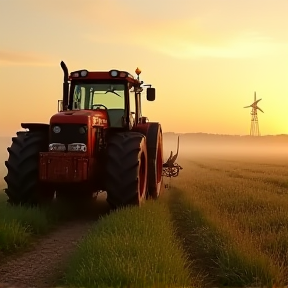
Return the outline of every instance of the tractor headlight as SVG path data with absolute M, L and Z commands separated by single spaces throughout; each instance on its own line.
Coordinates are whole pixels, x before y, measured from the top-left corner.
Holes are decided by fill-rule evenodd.
M 80 70 L 80 74 L 82 77 L 86 77 L 88 75 L 88 71 L 86 70 L 82 70 L 81 72 Z
M 128 75 L 128 73 L 124 71 L 122 71 L 119 73 L 119 77 L 124 78 L 126 78 Z
M 60 143 L 52 143 L 50 144 L 49 145 L 49 151 L 58 151 L 62 152 L 66 150 L 66 148 L 64 144 Z
M 81 143 L 71 143 L 73 144 L 68 144 L 68 151 L 71 152 L 86 152 L 87 150 L 87 146 L 85 144 Z
M 53 128 L 53 132 L 57 134 L 61 132 L 61 130 L 60 126 L 54 126 Z
M 119 73 L 119 71 L 117 70 L 111 70 L 110 72 L 110 76 L 113 77 L 117 77 Z
M 72 78 L 73 77 L 75 78 L 82 77 L 86 77 L 88 75 L 88 71 L 86 70 L 78 70 L 80 71 L 75 71 L 70 74 Z
M 87 126 L 83 126 L 79 128 L 79 133 L 81 134 L 85 134 L 87 130 Z

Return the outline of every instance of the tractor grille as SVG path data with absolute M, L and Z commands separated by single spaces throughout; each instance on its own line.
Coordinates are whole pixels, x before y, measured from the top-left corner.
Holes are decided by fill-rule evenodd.
M 83 124 L 54 124 L 51 126 L 50 137 L 50 143 L 61 143 L 67 145 L 73 143 L 83 143 L 87 145 L 87 137 L 88 133 L 87 129 L 87 125 Z M 52 129 L 56 126 L 58 126 L 62 129 L 59 133 L 55 133 Z M 85 131 L 84 133 L 82 132 Z

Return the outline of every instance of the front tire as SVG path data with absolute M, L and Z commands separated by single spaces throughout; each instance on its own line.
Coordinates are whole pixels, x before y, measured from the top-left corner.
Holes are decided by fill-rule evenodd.
M 135 132 L 128 132 L 124 133 L 117 133 L 111 136 L 107 144 L 106 176 L 106 180 L 107 202 L 114 208 L 118 208 L 122 206 L 133 205 L 140 206 L 145 201 L 147 193 L 147 157 L 146 138 L 143 134 Z
M 39 131 L 34 132 L 18 132 L 16 137 L 12 137 L 12 145 L 7 149 L 9 153 L 8 161 L 5 162 L 8 172 L 4 179 L 6 181 L 7 185 L 6 193 L 8 197 L 8 202 L 13 205 L 26 204 L 34 205 L 37 204 L 45 204 L 52 201 L 54 197 L 54 190 L 39 183 L 39 152 L 47 151 L 48 147 L 48 136 L 45 132 Z

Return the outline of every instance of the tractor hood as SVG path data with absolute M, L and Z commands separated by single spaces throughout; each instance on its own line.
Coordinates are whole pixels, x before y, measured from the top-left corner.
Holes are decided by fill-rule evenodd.
M 108 118 L 107 112 L 104 110 L 75 110 L 73 111 L 66 111 L 60 112 L 52 116 L 50 120 L 50 125 L 53 124 L 67 123 L 76 124 L 85 124 L 89 126 L 107 126 L 108 122 L 107 120 Z

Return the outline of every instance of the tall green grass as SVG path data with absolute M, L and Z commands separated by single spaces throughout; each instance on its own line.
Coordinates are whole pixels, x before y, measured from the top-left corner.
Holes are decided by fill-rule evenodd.
M 0 251 L 5 252 L 11 252 L 19 248 L 24 247 L 28 244 L 30 240 L 33 235 L 39 235 L 48 232 L 52 228 L 53 224 L 57 222 L 57 213 L 52 213 L 51 209 L 46 209 L 35 207 L 25 207 L 23 206 L 13 207 L 5 203 L 3 197 L 1 197 L 2 202 L 0 202 Z
M 17 206 L 12 206 L 8 204 L 6 194 L 1 192 L 0 195 L 0 253 L 10 253 L 25 247 L 29 244 L 31 239 L 35 236 L 44 234 L 48 232 L 60 221 L 70 219 L 72 212 L 66 207 L 53 203 L 48 207 L 39 207 Z
M 2 206 L 6 204 L 7 198 L 7 197 L 3 190 L 0 189 L 0 210 Z
M 103 217 L 91 230 L 87 236 L 79 245 L 77 250 L 71 258 L 63 280 L 61 284 L 78 287 L 186 287 L 190 284 L 189 275 L 189 266 L 185 255 L 174 234 L 169 212 L 166 205 L 160 202 L 147 201 L 145 205 L 141 208 L 135 207 L 122 209 L 112 213 L 108 216 Z
M 4 195 L 0 195 L 0 251 L 7 253 L 12 252 L 19 248 L 27 246 L 32 238 L 33 237 L 47 233 L 62 222 L 77 218 L 81 216 L 86 217 L 87 213 L 93 214 L 94 212 L 98 213 L 97 207 L 82 207 L 78 205 L 66 205 L 63 203 L 52 202 L 50 206 L 44 207 L 12 206 L 6 203 L 7 197 Z M 97 210 L 92 212 L 92 208 Z

